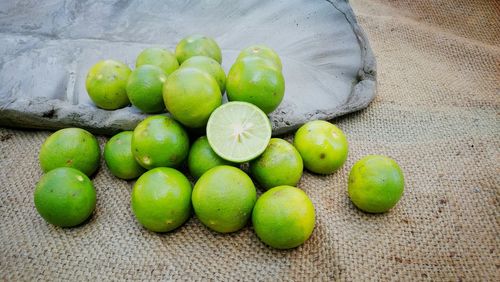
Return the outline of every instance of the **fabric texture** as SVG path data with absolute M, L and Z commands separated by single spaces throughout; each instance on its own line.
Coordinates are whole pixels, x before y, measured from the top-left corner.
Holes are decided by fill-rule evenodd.
M 370 39 L 378 63 L 378 96 L 367 109 L 332 121 L 346 133 L 350 146 L 349 157 L 342 169 L 326 177 L 305 172 L 298 186 L 306 191 L 315 205 L 317 216 L 316 227 L 310 240 L 296 249 L 285 251 L 271 249 L 260 242 L 250 226 L 236 233 L 224 235 L 209 231 L 194 217 L 175 232 L 160 235 L 146 231 L 134 219 L 129 203 L 132 183 L 113 178 L 103 162 L 93 180 L 97 193 L 97 207 L 92 219 L 78 228 L 60 229 L 48 224 L 37 214 L 33 201 L 33 190 L 42 173 L 37 159 L 40 146 L 51 132 L 0 129 L 0 280 L 7 280 L 194 280 L 352 280 L 435 280 L 458 281 L 467 280 L 500 281 L 499 231 L 500 143 L 499 113 L 500 101 L 500 6 L 497 1 L 460 1 L 428 0 L 422 1 L 356 0 L 351 1 L 360 23 Z M 404 195 L 398 205 L 388 213 L 377 215 L 364 214 L 352 205 L 346 192 L 348 173 L 355 161 L 368 154 L 385 154 L 397 160 L 404 172 L 406 185 Z M 101 147 L 108 138 L 99 137 Z

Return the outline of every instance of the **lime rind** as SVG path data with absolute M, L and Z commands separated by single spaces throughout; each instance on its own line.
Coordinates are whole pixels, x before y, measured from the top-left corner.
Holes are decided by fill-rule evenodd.
M 238 163 L 246 162 L 255 158 L 262 154 L 266 148 L 272 135 L 272 129 L 267 115 L 255 105 L 245 102 L 228 102 L 215 110 L 210 117 L 207 126 L 207 137 L 210 145 L 216 154 L 226 160 Z

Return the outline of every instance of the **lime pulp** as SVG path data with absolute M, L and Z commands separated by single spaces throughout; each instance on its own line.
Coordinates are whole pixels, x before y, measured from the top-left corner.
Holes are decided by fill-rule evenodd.
M 208 121 L 206 130 L 209 143 L 215 153 L 225 160 L 240 163 L 254 159 L 264 152 L 270 140 L 272 132 L 271 124 L 266 114 L 255 105 L 245 102 L 228 102 L 215 110 L 211 115 Z

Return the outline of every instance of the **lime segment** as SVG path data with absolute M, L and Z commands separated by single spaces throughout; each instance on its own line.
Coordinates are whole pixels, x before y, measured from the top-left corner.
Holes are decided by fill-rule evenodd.
M 211 115 L 207 124 L 207 137 L 210 145 L 216 154 L 229 161 L 240 163 L 251 160 L 263 153 L 267 146 L 271 137 L 272 131 L 270 121 L 264 112 L 254 105 L 246 102 L 228 102 L 215 110 Z

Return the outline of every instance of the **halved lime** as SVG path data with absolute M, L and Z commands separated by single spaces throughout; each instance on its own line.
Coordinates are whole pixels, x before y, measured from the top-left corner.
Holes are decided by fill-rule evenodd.
M 271 124 L 266 114 L 255 105 L 245 102 L 229 102 L 217 108 L 211 115 L 208 121 L 206 130 L 209 143 L 212 148 L 217 155 L 226 160 L 238 163 L 246 162 L 255 158 L 262 154 L 266 148 L 270 140 L 272 132 Z

